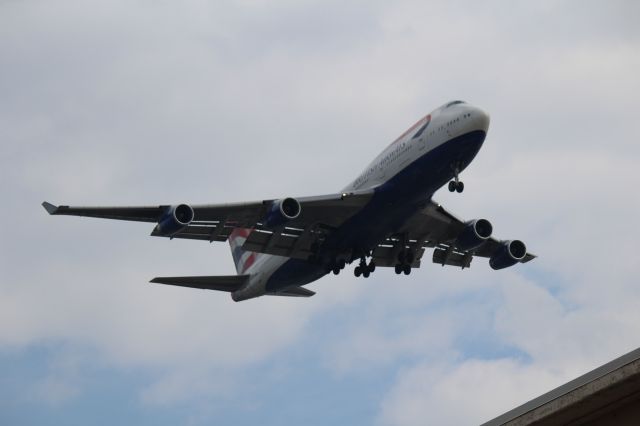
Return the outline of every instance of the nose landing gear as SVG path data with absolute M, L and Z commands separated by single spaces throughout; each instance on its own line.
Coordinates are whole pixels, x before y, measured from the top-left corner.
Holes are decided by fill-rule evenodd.
M 456 192 L 460 193 L 463 192 L 464 188 L 464 183 L 460 181 L 456 182 L 457 181 L 450 181 L 448 185 L 448 188 L 450 192 Z
M 458 163 L 455 163 L 452 167 L 452 168 L 454 172 L 454 180 L 449 182 L 448 187 L 449 191 L 451 192 L 455 192 L 462 193 L 464 189 L 464 184 L 463 182 L 459 180 L 459 173 L 460 167 Z

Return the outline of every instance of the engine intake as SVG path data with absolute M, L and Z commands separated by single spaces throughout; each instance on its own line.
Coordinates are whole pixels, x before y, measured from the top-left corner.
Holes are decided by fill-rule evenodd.
M 455 245 L 459 249 L 465 251 L 472 250 L 478 247 L 491 237 L 493 231 L 491 223 L 485 219 L 478 219 L 467 223 L 466 227 L 460 234 L 457 239 Z
M 526 256 L 527 250 L 525 244 L 519 240 L 504 241 L 501 246 L 491 257 L 489 262 L 492 269 L 497 270 L 506 268 L 514 265 L 522 260 Z
M 181 231 L 190 224 L 194 217 L 194 211 L 188 204 L 180 204 L 178 205 L 170 206 L 165 212 L 158 222 L 156 229 L 158 233 L 163 236 L 171 236 Z
M 300 215 L 301 209 L 301 205 L 296 199 L 288 197 L 283 199 L 273 201 L 263 221 L 264 225 L 268 228 L 272 228 L 280 226 L 291 220 L 295 219 Z

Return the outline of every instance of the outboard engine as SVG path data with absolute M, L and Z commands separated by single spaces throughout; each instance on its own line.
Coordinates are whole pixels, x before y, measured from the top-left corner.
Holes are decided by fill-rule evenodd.
M 521 261 L 526 256 L 527 250 L 525 244 L 519 240 L 504 241 L 501 246 L 490 258 L 489 263 L 492 269 L 497 270 L 512 266 Z
M 301 205 L 296 199 L 288 197 L 283 199 L 273 201 L 262 223 L 268 228 L 274 228 L 283 225 L 287 222 L 296 218 L 300 215 L 301 209 Z
M 171 236 L 179 232 L 190 224 L 194 217 L 194 211 L 188 204 L 180 204 L 178 205 L 170 206 L 159 220 L 156 229 L 158 233 L 163 236 Z
M 465 228 L 458 237 L 455 243 L 456 248 L 465 251 L 472 250 L 478 247 L 491 237 L 492 233 L 492 225 L 487 219 L 478 219 L 467 223 Z

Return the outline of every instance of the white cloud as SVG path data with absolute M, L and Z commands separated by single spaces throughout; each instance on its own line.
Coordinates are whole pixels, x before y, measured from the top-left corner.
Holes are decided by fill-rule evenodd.
M 551 371 L 509 359 L 483 360 L 471 359 L 458 364 L 429 363 L 428 361 L 400 374 L 396 384 L 383 404 L 379 424 L 404 426 L 428 424 L 451 425 L 467 425 L 478 424 L 514 407 L 542 393 L 553 386 L 561 384 L 563 380 L 570 377 L 564 372 Z

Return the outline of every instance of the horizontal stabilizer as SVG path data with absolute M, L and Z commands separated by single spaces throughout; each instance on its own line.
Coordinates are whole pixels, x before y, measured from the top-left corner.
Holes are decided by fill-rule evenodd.
M 269 295 L 279 296 L 300 297 L 310 297 L 316 294 L 315 292 L 302 287 L 294 287 L 286 290 L 275 293 L 266 293 Z
M 237 290 L 245 284 L 249 277 L 249 275 L 232 275 L 230 276 L 196 276 L 174 277 L 156 277 L 149 282 L 156 283 L 194 288 L 232 292 Z

